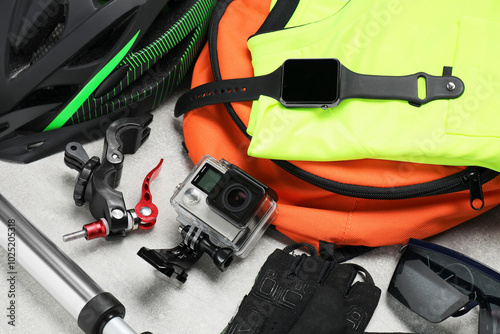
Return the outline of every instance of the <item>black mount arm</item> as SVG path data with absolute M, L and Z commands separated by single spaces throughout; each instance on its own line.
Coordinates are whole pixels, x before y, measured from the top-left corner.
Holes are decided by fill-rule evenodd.
M 121 178 L 124 158 L 124 154 L 134 154 L 148 138 L 150 133 L 149 125 L 152 121 L 153 116 L 147 113 L 136 117 L 120 119 L 112 123 L 107 130 L 104 143 L 102 163 L 97 156 L 90 158 L 81 144 L 75 142 L 67 143 L 64 161 L 67 166 L 80 172 L 74 190 L 74 198 L 76 206 L 81 206 L 88 201 L 90 210 L 96 220 L 103 218 L 109 223 L 109 233 L 106 239 L 112 239 L 124 237 L 129 224 L 123 194 L 115 189 L 119 184 Z

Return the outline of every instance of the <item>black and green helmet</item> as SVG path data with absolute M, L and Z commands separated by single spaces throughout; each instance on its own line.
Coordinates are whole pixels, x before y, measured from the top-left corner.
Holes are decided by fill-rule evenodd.
M 217 0 L 16 0 L 0 2 L 0 124 L 0 159 L 28 162 L 36 160 L 63 149 L 67 142 L 75 140 L 90 140 L 103 133 L 110 122 L 125 115 L 154 109 L 168 96 L 184 77 L 202 45 L 206 29 L 215 4 Z

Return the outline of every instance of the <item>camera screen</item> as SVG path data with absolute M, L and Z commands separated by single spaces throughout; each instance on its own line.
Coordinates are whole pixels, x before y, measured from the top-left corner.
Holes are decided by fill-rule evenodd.
M 200 189 L 207 194 L 210 192 L 221 178 L 223 174 L 213 167 L 206 163 L 203 168 L 193 180 L 191 183 Z
M 282 98 L 285 102 L 290 104 L 311 103 L 330 103 L 335 102 L 338 98 L 338 85 L 340 62 L 335 59 L 289 59 L 284 62 L 282 85 Z

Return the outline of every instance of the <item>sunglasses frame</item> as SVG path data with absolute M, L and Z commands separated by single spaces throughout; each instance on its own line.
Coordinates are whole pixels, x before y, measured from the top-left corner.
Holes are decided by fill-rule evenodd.
M 496 281 L 500 287 L 500 272 L 497 271 L 461 253 L 443 246 L 425 241 L 411 238 L 409 242 L 400 249 L 401 256 L 397 264 L 393 275 L 390 282 L 388 290 L 391 295 L 394 294 L 390 291 L 395 285 L 395 277 L 401 265 L 404 265 L 403 260 L 404 258 L 406 262 L 406 256 L 403 254 L 408 251 L 411 247 L 438 254 L 449 258 L 469 268 L 474 270 L 490 279 Z M 476 300 L 472 300 L 461 309 L 456 311 L 452 316 L 460 316 L 466 313 L 479 304 Z M 498 296 L 493 296 L 499 300 L 500 300 L 500 291 Z M 404 305 L 414 312 L 419 314 L 407 305 Z M 394 296 L 399 302 L 399 297 Z M 440 320 L 444 321 L 445 319 Z
M 410 246 L 432 251 L 449 257 L 461 262 L 465 265 L 467 265 L 485 274 L 500 283 L 500 272 L 497 271 L 488 266 L 481 263 L 461 253 L 446 247 L 425 241 L 416 239 L 410 239 L 408 243 L 402 248 L 400 252 L 402 253 Z

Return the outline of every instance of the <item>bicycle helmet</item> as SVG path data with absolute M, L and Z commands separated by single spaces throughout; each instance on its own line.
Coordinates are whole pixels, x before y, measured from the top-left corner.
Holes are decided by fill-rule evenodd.
M 117 118 L 139 112 L 152 110 L 165 100 L 184 77 L 202 45 L 210 17 L 217 0 L 16 0 L 0 2 L 0 64 L 0 159 L 26 162 L 30 162 L 62 150 L 67 142 L 75 140 L 93 140 L 103 135 L 108 125 Z

